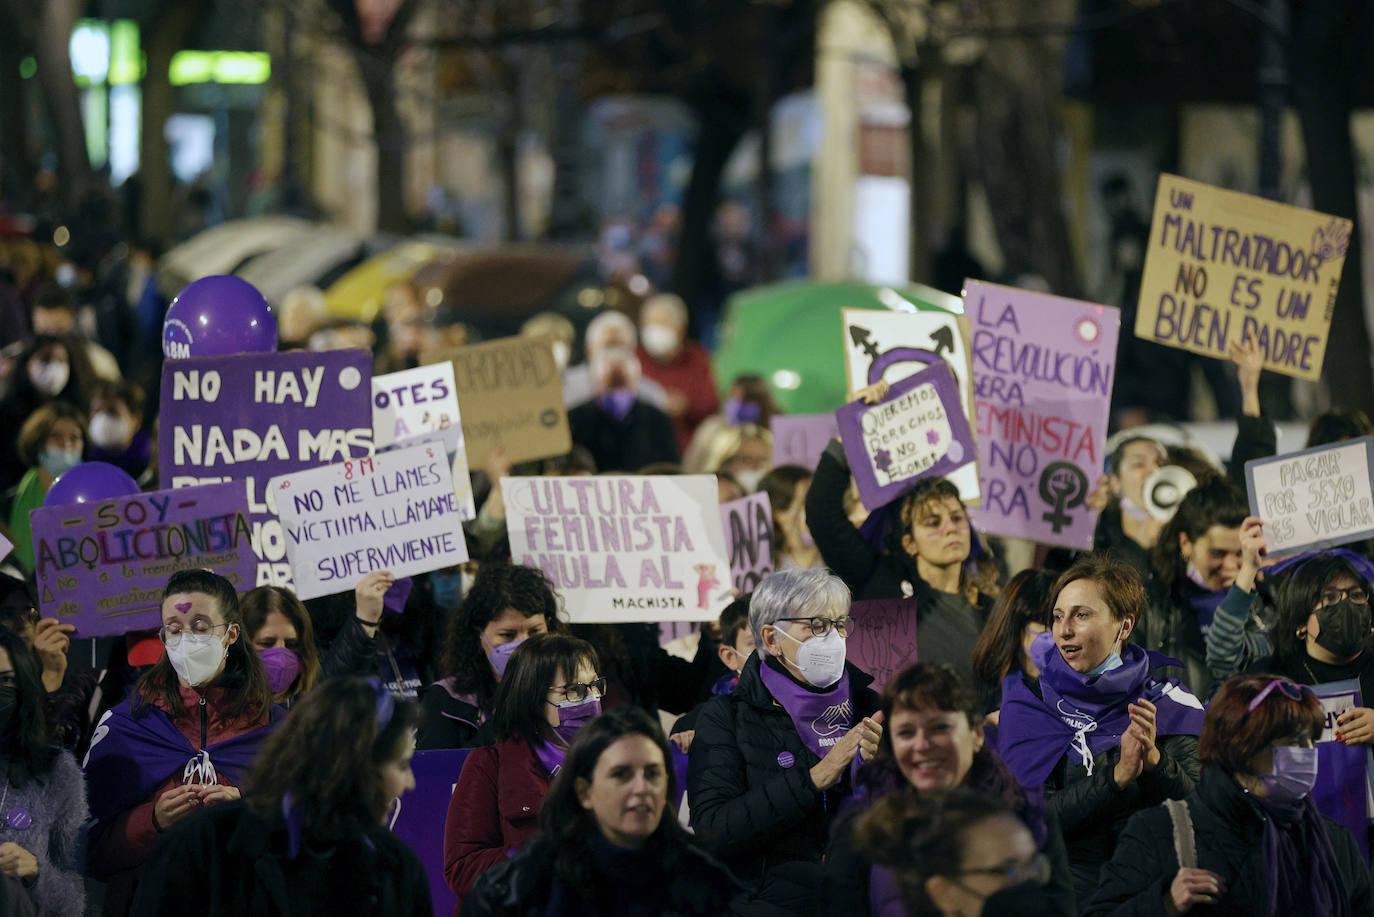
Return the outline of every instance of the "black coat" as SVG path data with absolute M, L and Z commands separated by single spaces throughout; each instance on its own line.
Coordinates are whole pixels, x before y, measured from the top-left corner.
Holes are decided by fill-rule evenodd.
M 595 462 L 597 471 L 602 473 L 616 471 L 633 473 L 647 465 L 660 462 L 677 463 L 681 461 L 672 420 L 664 411 L 638 400 L 623 419 L 617 419 L 605 411 L 595 399 L 568 411 L 568 419 L 572 442 L 587 449 Z
M 748 888 L 736 903 L 736 913 L 755 915 L 804 915 L 818 913 L 821 861 L 833 819 L 851 790 L 849 774 L 828 791 L 818 790 L 809 771 L 821 760 L 804 744 L 787 712 L 776 701 L 760 679 L 760 658 L 753 654 L 746 664 L 734 693 L 711 698 L 700 710 L 689 758 L 688 784 L 693 826 L 702 845 L 721 859 Z M 873 678 L 848 664 L 855 723 L 878 710 L 879 697 L 868 687 Z
M 553 847 L 550 841 L 541 836 L 533 841 L 519 855 L 483 873 L 464 902 L 460 913 L 465 917 L 561 917 L 566 914 L 581 917 L 617 913 L 617 909 L 608 903 L 602 889 L 569 889 L 553 876 Z M 623 895 L 630 891 L 628 905 L 652 906 L 661 917 L 714 917 L 728 912 L 728 902 L 736 884 L 727 871 L 714 860 L 689 843 L 682 848 L 672 870 L 648 883 L 645 891 L 654 895 L 655 901 L 636 901 L 627 885 L 612 878 L 603 879 Z
M 1161 758 L 1157 765 L 1123 788 L 1117 787 L 1112 771 L 1120 760 L 1120 747 L 1116 746 L 1093 757 L 1091 776 L 1075 751 L 1062 756 L 1044 783 L 1047 808 L 1058 819 L 1068 853 L 1077 899 L 1080 905 L 1092 897 L 1100 868 L 1113 854 L 1117 839 L 1131 816 L 1141 809 L 1161 803 L 1166 799 L 1183 799 L 1194 789 L 1200 769 L 1197 737 L 1189 735 L 1164 735 L 1156 739 Z M 1038 682 L 1027 678 L 1027 684 L 1039 695 Z
M 259 917 L 324 914 L 366 914 L 381 917 L 433 917 L 427 878 L 414 852 L 394 834 L 380 827 L 368 831 L 366 846 L 361 837 L 320 852 L 306 842 L 295 860 L 288 857 L 285 826 L 268 824 L 239 800 L 215 805 L 170 828 L 147 863 L 134 910 L 136 917 L 200 917 L 252 915 Z
M 1231 915 L 1238 917 L 1265 917 L 1268 907 L 1265 864 L 1262 850 L 1263 816 L 1229 775 L 1210 766 L 1187 801 L 1193 826 L 1199 867 L 1217 873 L 1226 883 L 1226 894 L 1214 905 L 1193 907 L 1190 916 Z M 1131 818 L 1110 861 L 1102 869 L 1097 893 L 1084 913 L 1086 917 L 1165 917 L 1164 897 L 1180 866 L 1175 851 L 1171 817 L 1162 805 L 1139 812 Z M 1371 894 L 1369 869 L 1349 832 L 1332 821 L 1322 817 L 1350 903 L 1350 917 L 1374 916 L 1374 898 Z
M 1162 674 L 1180 679 L 1199 699 L 1206 701 L 1211 696 L 1214 679 L 1207 665 L 1205 640 L 1190 602 L 1192 596 L 1200 594 L 1203 590 L 1184 576 L 1177 584 L 1167 584 L 1157 580 L 1151 581 L 1149 589 L 1149 605 L 1143 621 L 1138 622 L 1134 639 L 1141 646 L 1181 661 L 1184 667 L 1164 667 Z

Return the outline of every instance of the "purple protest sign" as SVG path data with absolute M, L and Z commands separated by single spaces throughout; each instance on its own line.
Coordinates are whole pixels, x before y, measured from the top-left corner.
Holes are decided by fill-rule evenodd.
M 1120 312 L 1115 308 L 970 280 L 965 285 L 965 311 L 973 326 L 972 350 L 982 503 L 970 513 L 981 531 L 1081 549 L 1091 549 L 1097 513 L 1085 503 L 1103 472 L 1103 453 L 1115 367 Z
M 252 585 L 291 585 L 291 568 L 286 559 L 286 542 L 267 483 L 274 476 L 367 455 L 373 451 L 370 391 L 371 355 L 362 349 L 321 353 L 294 352 L 198 358 L 167 362 L 161 384 L 159 451 L 160 481 L 174 488 L 232 480 L 244 485 L 252 524 L 253 549 L 259 561 Z
M 76 625 L 78 638 L 105 636 L 159 625 L 162 590 L 172 572 L 192 568 L 209 568 L 226 577 L 240 593 L 253 587 L 257 560 L 250 545 L 252 532 L 244 488 L 235 482 L 131 495 L 101 502 L 39 508 L 31 512 L 35 567 L 42 614 Z
M 945 475 L 976 461 L 976 448 L 968 420 L 963 414 L 957 384 L 947 363 L 940 361 L 892 385 L 883 401 L 875 405 L 855 402 L 842 406 L 836 413 L 842 443 L 863 504 L 871 511 L 885 505 L 912 488 L 920 478 Z
M 731 572 L 734 587 L 742 596 L 752 591 L 763 578 L 774 570 L 773 537 L 774 526 L 768 493 L 760 492 L 720 505 L 722 525 L 730 558 Z
M 839 436 L 838 427 L 834 413 L 804 415 L 775 415 L 769 423 L 773 438 L 773 463 L 775 467 L 790 464 L 798 465 L 814 470 L 829 441 Z
M 450 801 L 465 759 L 469 753 L 468 749 L 416 751 L 411 758 L 411 768 L 415 781 L 415 789 L 401 797 L 399 810 L 395 811 L 390 824 L 394 833 L 409 845 L 420 861 L 429 883 L 435 917 L 451 917 L 457 905 L 457 898 L 448 885 L 444 875 L 444 828 Z
M 854 602 L 849 613 L 855 618 L 855 626 L 846 640 L 846 659 L 875 679 L 871 687 L 880 693 L 888 679 L 917 660 L 917 604 L 915 599 L 892 599 Z

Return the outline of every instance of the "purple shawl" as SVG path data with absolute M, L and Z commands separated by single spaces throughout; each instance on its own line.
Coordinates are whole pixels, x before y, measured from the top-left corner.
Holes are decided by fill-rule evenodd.
M 86 772 L 92 816 L 101 823 L 144 801 L 170 776 L 181 773 L 188 763 L 200 754 L 177 728 L 166 712 L 150 703 L 141 703 L 136 716 L 131 709 L 132 697 L 105 713 L 96 728 L 83 767 Z M 287 714 L 283 708 L 273 705 L 268 723 L 230 739 L 208 745 L 205 750 L 217 771 L 222 772 L 237 786 L 242 787 L 245 774 L 263 743 Z
M 1129 643 L 1123 651 L 1123 665 L 1093 678 L 1076 672 L 1062 659 L 1051 634 L 1043 634 L 1032 643 L 1031 656 L 1041 670 L 1039 698 L 1024 681 L 1020 671 L 1012 671 L 1003 683 L 1003 702 L 999 722 L 999 753 L 1024 787 L 1041 786 L 1064 754 L 1071 753 L 1092 774 L 1092 758 L 1118 745 L 1129 724 L 1128 704 L 1144 695 L 1157 706 L 1157 735 L 1199 735 L 1205 713 L 1202 703 L 1178 681 L 1151 675 L 1150 668 L 1181 664 L 1175 660 Z
M 823 758 L 854 724 L 854 711 L 847 669 L 834 686 L 824 690 L 808 689 L 763 661 L 759 669 L 763 685 L 790 716 L 801 740 L 818 758 Z

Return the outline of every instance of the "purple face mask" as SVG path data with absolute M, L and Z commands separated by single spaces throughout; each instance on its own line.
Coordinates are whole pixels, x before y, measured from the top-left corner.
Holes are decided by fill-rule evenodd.
M 635 393 L 627 389 L 616 388 L 599 397 L 599 403 L 603 410 L 617 420 L 622 420 L 629 413 L 635 401 Z
M 756 403 L 733 398 L 728 400 L 723 407 L 724 416 L 728 425 L 735 426 L 746 424 L 758 423 L 761 416 L 761 407 Z
M 582 727 L 599 716 L 602 711 L 600 697 L 589 697 L 579 702 L 569 702 L 557 705 L 558 709 L 559 724 L 554 727 L 554 732 L 565 745 L 570 744 L 573 738 Z
M 266 671 L 268 681 L 274 694 L 280 694 L 287 690 L 301 672 L 302 664 L 298 655 L 287 647 L 273 647 L 257 651 Z
M 480 634 L 482 641 L 487 647 L 489 651 L 491 664 L 498 680 L 503 679 L 507 668 L 514 653 L 519 646 L 525 642 L 525 638 L 515 640 L 493 647 L 487 640 L 484 634 Z

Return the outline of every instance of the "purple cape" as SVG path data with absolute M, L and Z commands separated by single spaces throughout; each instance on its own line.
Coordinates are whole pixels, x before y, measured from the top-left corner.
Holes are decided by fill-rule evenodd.
M 170 776 L 180 773 L 199 751 L 188 742 L 165 711 L 147 702 L 141 704 L 136 716 L 131 712 L 132 697 L 108 711 L 97 725 L 84 765 L 92 816 L 101 823 L 144 801 Z M 231 739 L 208 745 L 206 751 L 217 770 L 222 772 L 237 786 L 242 787 L 245 774 L 263 743 L 286 715 L 284 708 L 274 705 L 271 709 L 268 723 Z
M 822 758 L 834 746 L 854 724 L 854 711 L 847 669 L 835 684 L 826 690 L 809 690 L 768 665 L 766 661 L 761 661 L 759 669 L 763 685 L 790 716 L 801 740 L 818 758 Z
M 1091 771 L 1090 759 L 1118 745 L 1129 724 L 1128 704 L 1144 696 L 1157 706 L 1157 735 L 1199 735 L 1205 713 L 1202 703 L 1178 681 L 1151 675 L 1150 668 L 1180 664 L 1175 660 L 1132 644 L 1125 646 L 1122 666 L 1092 678 L 1074 671 L 1063 659 L 1049 633 L 1036 638 L 1030 652 L 1040 668 L 1040 697 L 1023 680 L 1022 673 L 1014 670 L 1003 683 L 1003 701 L 999 721 L 999 753 L 1024 787 L 1041 787 L 1062 756 L 1070 752 Z

